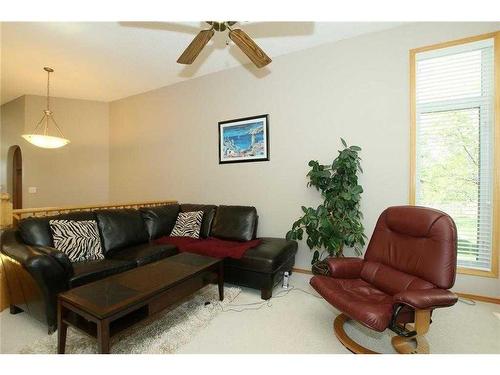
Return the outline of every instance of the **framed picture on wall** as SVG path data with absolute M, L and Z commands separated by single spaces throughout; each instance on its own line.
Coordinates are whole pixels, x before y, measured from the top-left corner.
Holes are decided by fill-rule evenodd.
M 219 129 L 219 164 L 232 163 L 262 161 L 269 161 L 269 114 L 224 121 L 218 123 Z

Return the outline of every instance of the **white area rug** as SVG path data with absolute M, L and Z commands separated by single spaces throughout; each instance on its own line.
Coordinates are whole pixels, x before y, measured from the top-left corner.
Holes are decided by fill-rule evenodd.
M 214 285 L 209 285 L 194 294 L 190 299 L 170 310 L 166 310 L 158 316 L 144 321 L 116 336 L 111 339 L 111 354 L 162 354 L 173 353 L 183 345 L 187 343 L 201 330 L 208 325 L 213 318 L 218 314 L 239 295 L 242 289 L 235 287 L 224 287 L 225 300 L 220 302 L 218 296 L 218 288 Z M 70 327 L 67 334 L 66 353 L 71 354 L 90 354 L 97 353 L 96 339 L 88 336 Z M 57 352 L 57 332 L 22 349 L 21 354 L 45 354 Z M 205 305 L 206 301 L 211 304 Z

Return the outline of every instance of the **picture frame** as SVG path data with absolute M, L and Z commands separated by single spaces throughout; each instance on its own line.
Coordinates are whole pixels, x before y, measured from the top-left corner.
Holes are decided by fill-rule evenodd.
M 270 161 L 269 138 L 269 114 L 260 115 L 218 122 L 219 152 L 219 164 L 236 163 L 264 161 Z

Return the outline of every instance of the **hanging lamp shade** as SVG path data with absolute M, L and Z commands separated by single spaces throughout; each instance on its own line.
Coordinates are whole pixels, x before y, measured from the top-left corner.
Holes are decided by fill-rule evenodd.
M 71 142 L 65 138 L 54 118 L 53 113 L 50 109 L 50 75 L 54 70 L 48 67 L 44 67 L 44 69 L 47 73 L 47 109 L 43 111 L 43 115 L 41 119 L 37 124 L 31 133 L 22 135 L 23 138 L 32 144 L 38 147 L 51 149 L 56 148 L 60 148 Z M 55 129 L 55 131 L 51 133 L 51 129 Z

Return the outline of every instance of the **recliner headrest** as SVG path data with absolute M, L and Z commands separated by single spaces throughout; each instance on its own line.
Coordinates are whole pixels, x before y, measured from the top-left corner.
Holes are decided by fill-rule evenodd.
M 437 210 L 416 206 L 394 206 L 388 208 L 384 211 L 386 224 L 389 229 L 395 232 L 415 237 L 429 237 L 431 233 L 431 229 L 434 223 L 443 216 L 447 216 L 444 212 Z

